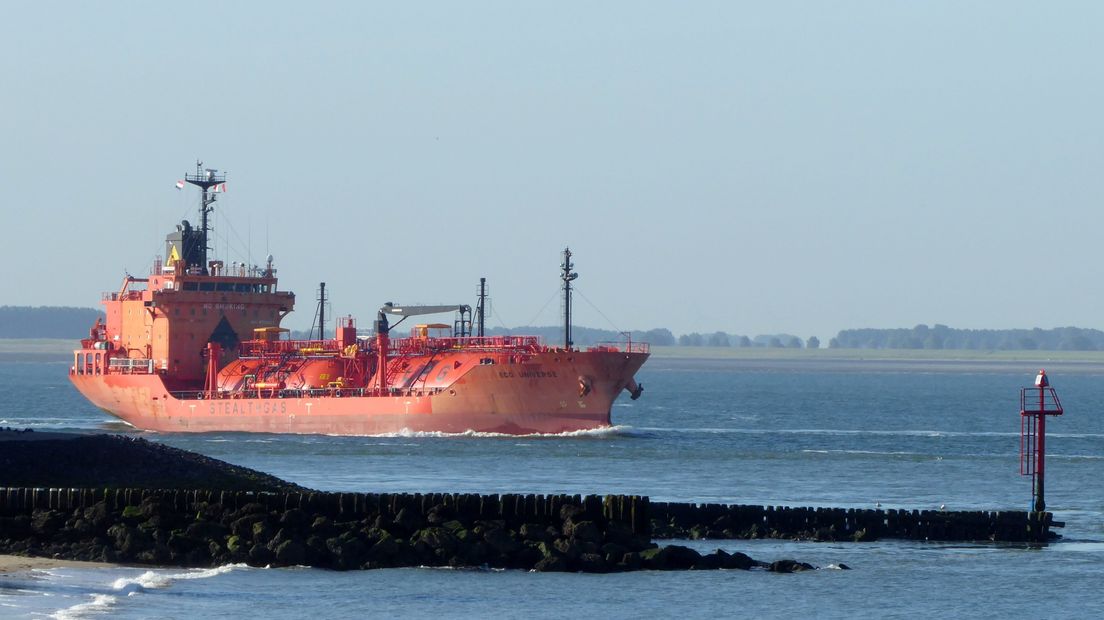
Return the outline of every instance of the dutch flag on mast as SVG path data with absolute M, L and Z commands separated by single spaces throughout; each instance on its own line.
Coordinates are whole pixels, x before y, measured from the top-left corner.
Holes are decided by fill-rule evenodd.
M 185 181 L 183 180 L 178 180 L 175 184 L 175 185 L 178 190 L 182 190 L 183 189 L 185 185 Z

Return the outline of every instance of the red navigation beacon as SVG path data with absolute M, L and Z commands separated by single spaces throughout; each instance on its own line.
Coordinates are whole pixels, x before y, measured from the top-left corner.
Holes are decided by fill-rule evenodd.
M 1021 475 L 1032 476 L 1032 511 L 1037 512 L 1045 512 L 1044 485 L 1045 461 L 1045 439 L 1046 417 L 1062 415 L 1063 411 L 1060 401 L 1044 370 L 1040 370 L 1032 387 L 1021 387 Z

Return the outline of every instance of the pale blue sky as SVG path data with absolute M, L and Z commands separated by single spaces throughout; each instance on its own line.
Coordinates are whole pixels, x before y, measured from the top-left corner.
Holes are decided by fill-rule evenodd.
M 317 281 L 327 281 L 335 312 L 357 314 L 366 324 L 382 302 L 472 302 L 479 276 L 490 279 L 497 324 L 556 323 L 559 252 L 570 244 L 580 273 L 576 323 L 596 327 L 816 335 L 825 340 L 840 329 L 942 323 L 957 327 L 1104 327 L 1104 286 L 1100 282 L 1104 156 L 1104 4 L 1096 2 L 870 2 L 342 3 L 7 3 L 0 27 L 0 176 L 4 220 L 2 304 L 96 306 L 101 291 L 116 289 L 124 271 L 145 273 L 176 221 L 194 218 L 195 194 L 172 186 L 196 161 L 229 171 L 229 193 L 218 203 L 219 252 L 227 261 L 275 255 L 282 287 L 300 294 L 293 328 L 309 322 Z

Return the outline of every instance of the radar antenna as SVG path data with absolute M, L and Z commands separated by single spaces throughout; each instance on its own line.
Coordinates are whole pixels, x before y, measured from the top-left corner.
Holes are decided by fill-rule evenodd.
M 207 251 L 211 248 L 208 245 L 208 234 L 210 230 L 208 215 L 214 210 L 213 205 L 216 201 L 216 194 L 225 190 L 226 175 L 213 168 L 204 169 L 201 161 L 197 160 L 195 174 L 185 174 L 185 182 L 200 187 L 202 191 L 200 210 L 201 224 L 197 242 L 199 246 L 197 250 L 200 258 L 199 265 L 202 275 L 208 275 Z M 187 251 L 192 248 L 185 248 L 186 255 L 192 255 Z

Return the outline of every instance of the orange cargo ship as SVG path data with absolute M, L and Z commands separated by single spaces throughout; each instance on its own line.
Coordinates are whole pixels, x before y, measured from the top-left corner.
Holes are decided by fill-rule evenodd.
M 200 165 L 183 180 L 201 189 L 200 224 L 195 228 L 185 221 L 166 240 L 166 260 L 156 260 L 147 279 L 127 276 L 118 291 L 103 294 L 107 322 L 97 321 L 75 354 L 69 377 L 80 392 L 96 406 L 139 429 L 166 432 L 226 431 L 360 435 L 418 432 L 562 433 L 610 426 L 611 405 L 623 390 L 638 398 L 643 388 L 633 377 L 649 355 L 647 344 L 628 341 L 580 349 L 571 343 L 571 283 L 575 278 L 569 249 L 564 252 L 563 272 L 565 346 L 547 346 L 534 336 L 484 336 L 482 287 L 474 318 L 469 306 L 402 307 L 388 304 L 380 309 L 370 337 L 359 337 L 353 317 L 340 318 L 333 339 L 287 340 L 280 321 L 294 308 L 295 294 L 279 290 L 271 256 L 263 268 L 207 259 L 210 214 L 219 193 L 225 190 L 225 175 Z M 391 331 L 407 317 L 444 311 L 457 313 L 454 325 L 417 325 L 407 337 L 392 337 Z M 402 317 L 392 327 L 387 317 Z M 326 321 L 319 315 L 320 336 Z

